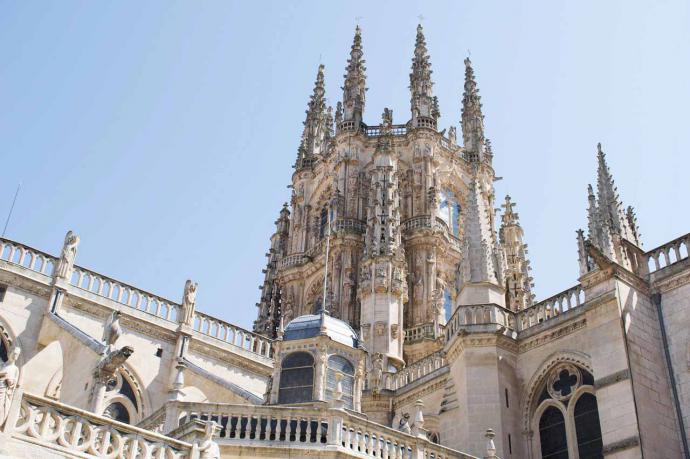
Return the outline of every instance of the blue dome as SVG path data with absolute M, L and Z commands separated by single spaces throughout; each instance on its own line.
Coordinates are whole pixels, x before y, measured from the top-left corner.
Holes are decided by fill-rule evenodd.
M 305 339 L 318 336 L 321 332 L 321 315 L 317 314 L 310 314 L 297 317 L 288 324 L 285 328 L 283 338 L 284 341 Z M 359 344 L 359 339 L 357 334 L 350 325 L 343 321 L 335 318 L 325 313 L 323 316 L 325 330 L 325 334 L 335 341 L 356 348 Z

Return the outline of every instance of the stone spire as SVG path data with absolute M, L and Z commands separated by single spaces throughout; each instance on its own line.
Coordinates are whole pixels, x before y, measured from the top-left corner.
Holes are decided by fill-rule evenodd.
M 461 120 L 464 146 L 468 159 L 473 162 L 478 162 L 484 159 L 485 138 L 484 135 L 484 120 L 481 101 L 470 59 L 466 57 L 465 62 L 465 78 L 463 99 L 462 116 Z
M 268 260 L 267 265 L 263 272 L 265 276 L 263 284 L 260 286 L 261 292 L 261 300 L 256 305 L 259 310 L 258 318 L 254 323 L 254 331 L 272 338 L 276 338 L 278 334 L 278 330 L 282 319 L 280 289 L 277 283 L 278 263 L 286 254 L 290 222 L 290 212 L 286 202 L 282 208 L 276 221 L 276 230 L 271 237 L 271 247 L 267 256 Z
M 496 235 L 491 221 L 492 210 L 484 185 L 478 175 L 471 180 L 465 210 L 463 244 L 463 258 L 460 268 L 460 304 L 469 304 L 492 303 L 503 304 L 505 300 L 503 289 L 504 257 L 502 250 L 497 246 Z
M 532 293 L 533 283 L 530 274 L 531 269 L 527 254 L 527 245 L 523 243 L 524 232 L 519 223 L 519 215 L 512 209 L 515 205 L 511 200 L 510 196 L 506 196 L 505 202 L 502 206 L 505 210 L 502 218 L 502 222 L 499 232 L 501 244 L 506 255 L 506 306 L 511 309 L 517 311 L 530 306 L 533 302 L 534 295 Z
M 433 83 L 431 79 L 432 70 L 424 36 L 422 26 L 418 24 L 414 54 L 412 61 L 412 70 L 410 74 L 411 103 L 412 121 L 412 126 L 415 128 L 424 127 L 436 129 L 438 116 L 440 116 L 437 98 L 432 94 Z
M 608 229 L 612 235 L 616 235 L 636 245 L 641 246 L 641 242 L 638 235 L 639 231 L 635 223 L 634 212 L 630 207 L 627 213 L 620 199 L 611 173 L 606 161 L 607 160 L 599 142 L 597 146 L 597 160 L 598 164 L 597 175 L 597 224 L 603 230 Z
M 588 186 L 588 240 L 611 260 L 626 267 L 630 268 L 630 259 L 621 241 L 625 240 L 641 248 L 641 242 L 634 212 L 630 207 L 626 212 L 616 189 L 612 175 L 606 162 L 606 158 L 600 144 L 597 144 L 597 192 L 595 197 L 592 185 Z
M 315 159 L 316 155 L 321 154 L 326 152 L 327 142 L 332 131 L 332 114 L 329 127 L 328 121 L 329 113 L 326 109 L 325 98 L 324 75 L 324 67 L 321 63 L 319 66 L 313 92 L 310 98 L 306 112 L 306 118 L 304 122 L 304 127 L 295 168 L 298 169 L 310 166 Z
M 361 34 L 361 29 L 357 25 L 346 71 L 343 89 L 343 126 L 341 129 L 354 131 L 358 130 L 362 120 L 364 110 L 366 89 L 365 61 L 363 58 L 363 54 Z

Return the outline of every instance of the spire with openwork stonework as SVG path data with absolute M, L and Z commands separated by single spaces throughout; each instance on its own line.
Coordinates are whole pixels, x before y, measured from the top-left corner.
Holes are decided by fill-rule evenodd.
M 437 120 L 440 115 L 439 111 L 437 98 L 434 97 L 432 92 L 433 84 L 431 78 L 432 70 L 424 36 L 422 26 L 418 24 L 414 54 L 412 61 L 412 70 L 410 74 L 411 105 L 412 119 L 412 127 L 417 128 L 421 127 L 436 128 L 437 124 Z
M 362 120 L 365 102 L 366 84 L 366 69 L 362 46 L 361 30 L 358 25 L 356 29 L 346 71 L 343 89 L 343 124 L 344 130 L 358 130 Z
M 531 269 L 529 260 L 527 256 L 527 246 L 524 242 L 524 232 L 519 222 L 519 216 L 514 210 L 515 205 L 507 195 L 502 206 L 505 210 L 502 219 L 502 223 L 499 231 L 500 241 L 506 256 L 506 270 L 505 274 L 506 284 L 506 307 L 516 311 L 531 306 L 534 297 L 532 293 L 533 283 L 530 274 Z
M 324 69 L 324 65 L 319 65 L 313 92 L 310 98 L 306 112 L 306 118 L 304 122 L 304 127 L 295 168 L 299 169 L 310 166 L 314 161 L 317 155 L 325 152 L 327 143 L 332 127 L 332 116 L 331 119 L 331 126 L 328 125 L 328 119 L 329 115 L 326 109 L 325 98 Z
M 464 147 L 467 156 L 470 161 L 475 162 L 484 160 L 485 147 L 484 124 L 484 117 L 482 113 L 482 107 L 481 100 L 475 79 L 474 71 L 470 59 L 466 57 L 465 62 L 465 76 L 464 91 L 462 103 L 462 120 L 461 118 Z

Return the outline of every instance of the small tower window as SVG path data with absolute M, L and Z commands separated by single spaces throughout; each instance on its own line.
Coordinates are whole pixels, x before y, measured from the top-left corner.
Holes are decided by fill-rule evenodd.
M 314 360 L 311 354 L 306 352 L 297 352 L 289 355 L 282 361 L 279 389 L 278 403 L 282 404 L 306 402 L 312 401 L 313 395 L 314 371 Z
M 444 297 L 443 295 L 444 302 L 444 306 L 446 324 L 450 319 L 454 311 L 453 312 L 452 300 L 450 292 L 450 290 L 446 288 L 444 291 Z
M 322 238 L 325 236 L 326 229 L 328 221 L 328 211 L 326 207 L 324 207 L 321 211 L 320 218 L 319 233 L 319 237 Z
M 340 356 L 334 355 L 329 358 L 328 363 L 326 387 L 326 399 L 331 400 L 334 398 L 333 393 L 336 387 L 338 373 L 340 376 L 343 393 L 342 397 L 346 408 L 353 409 L 354 372 L 354 367 L 348 360 Z

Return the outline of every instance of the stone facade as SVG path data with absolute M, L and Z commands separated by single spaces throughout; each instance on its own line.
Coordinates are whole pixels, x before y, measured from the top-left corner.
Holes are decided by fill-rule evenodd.
M 536 303 L 524 235 L 513 201 L 506 196 L 500 215 L 495 212 L 493 151 L 487 139 L 476 77 L 470 60 L 466 58 L 460 146 L 455 126 L 438 131 L 439 103 L 434 95 L 430 60 L 421 26 L 417 30 L 410 77 L 410 112 L 404 124 L 394 124 L 393 113 L 386 108 L 378 125 L 365 125 L 366 73 L 361 29 L 357 28 L 346 68 L 342 99 L 333 111 L 325 102 L 325 68 L 319 66 L 295 162 L 290 203 L 280 210 L 270 248 L 253 332 L 201 312 L 196 303 L 197 283 L 187 280 L 178 303 L 78 266 L 79 236 L 69 231 L 58 257 L 4 238 L 0 242 L 0 457 L 149 457 L 153 458 L 284 457 L 468 458 L 472 457 L 531 458 L 548 457 L 665 458 L 687 457 L 690 416 L 690 325 L 686 299 L 690 294 L 690 234 L 645 252 L 633 208 L 623 206 L 600 144 L 597 149 L 597 187 L 588 187 L 588 229 L 575 233 L 579 276 L 575 286 Z

